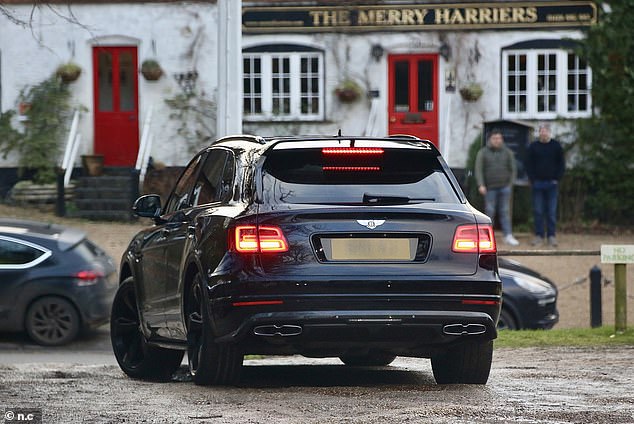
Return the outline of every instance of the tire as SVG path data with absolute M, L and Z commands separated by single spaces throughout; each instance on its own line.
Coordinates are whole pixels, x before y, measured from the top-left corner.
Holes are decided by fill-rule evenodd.
M 519 327 L 511 312 L 503 308 L 500 313 L 500 314 L 497 326 L 497 330 L 518 330 Z
M 113 302 L 110 325 L 111 341 L 114 354 L 121 369 L 131 378 L 156 381 L 168 381 L 181 363 L 184 355 L 183 351 L 162 348 L 149 345 L 141 329 L 133 277 L 128 277 L 119 287 Z
M 386 366 L 393 362 L 397 356 L 384 353 L 369 353 L 364 355 L 344 355 L 339 358 L 345 365 L 352 366 Z
M 35 343 L 48 346 L 57 346 L 69 343 L 77 337 L 81 328 L 81 321 L 78 312 L 71 302 L 63 298 L 55 296 L 46 296 L 38 299 L 31 304 L 27 310 L 25 318 L 25 327 L 29 336 Z
M 443 354 L 431 357 L 431 362 L 434 378 L 438 384 L 486 384 L 491 368 L 493 348 L 493 341 L 487 341 L 483 342 L 475 342 L 465 343 L 452 348 Z
M 206 304 L 207 300 L 203 290 L 202 279 L 197 273 L 187 294 L 185 306 L 187 330 L 189 370 L 196 385 L 235 385 L 239 380 L 242 368 L 243 355 L 236 345 L 230 344 L 218 344 L 214 342 L 214 336 L 211 326 L 211 322 Z

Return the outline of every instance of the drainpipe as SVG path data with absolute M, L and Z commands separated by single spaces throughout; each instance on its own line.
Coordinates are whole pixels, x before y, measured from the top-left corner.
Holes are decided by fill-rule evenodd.
M 242 133 L 242 44 L 241 40 L 242 30 L 242 0 L 218 0 L 218 42 L 217 55 L 218 77 L 217 102 L 217 120 L 216 137 Z

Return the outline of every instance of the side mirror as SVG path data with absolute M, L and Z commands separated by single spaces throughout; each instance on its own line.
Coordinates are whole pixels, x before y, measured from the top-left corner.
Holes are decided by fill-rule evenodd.
M 153 218 L 158 218 L 161 214 L 161 209 L 162 209 L 160 196 L 155 194 L 140 196 L 134 203 L 132 209 L 133 213 L 140 217 Z

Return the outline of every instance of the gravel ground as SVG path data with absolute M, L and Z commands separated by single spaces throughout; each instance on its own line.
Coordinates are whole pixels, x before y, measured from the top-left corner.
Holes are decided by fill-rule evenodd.
M 581 423 L 614 424 L 634 422 L 634 369 L 631 365 L 634 348 L 570 349 L 499 349 L 495 351 L 492 372 L 487 386 L 435 385 L 428 359 L 398 358 L 390 367 L 347 367 L 333 359 L 310 359 L 299 357 L 274 357 L 247 361 L 240 387 L 201 387 L 193 385 L 183 366 L 170 383 L 153 383 L 128 379 L 115 365 L 32 362 L 0 365 L 0 404 L 6 411 L 18 408 L 39 408 L 45 423 L 89 422 L 94 423 L 127 422 L 168 423 L 400 423 L 498 423 L 517 422 L 539 424 Z
M 518 261 L 534 269 L 553 280 L 560 290 L 558 305 L 560 313 L 560 321 L 555 328 L 581 328 L 590 326 L 589 271 L 595 264 L 602 268 L 605 285 L 603 291 L 603 324 L 608 325 L 614 324 L 614 302 L 613 265 L 601 265 L 599 256 L 510 256 L 510 258 Z M 138 230 L 152 223 L 148 220 L 141 220 L 135 223 L 99 222 L 75 219 L 59 218 L 50 213 L 37 210 L 12 207 L 0 204 L 0 216 L 28 218 L 65 224 L 83 229 L 91 239 L 103 248 L 118 262 L 129 241 Z M 558 234 L 559 250 L 599 250 L 602 244 L 634 244 L 634 233 L 629 231 L 616 234 Z M 628 265 L 628 310 L 634 311 L 634 266 Z M 539 249 L 529 246 L 532 236 L 528 234 L 515 234 L 522 245 L 513 249 Z M 628 325 L 634 325 L 634 312 L 628 314 Z M 500 242 L 499 249 L 503 250 L 511 248 Z

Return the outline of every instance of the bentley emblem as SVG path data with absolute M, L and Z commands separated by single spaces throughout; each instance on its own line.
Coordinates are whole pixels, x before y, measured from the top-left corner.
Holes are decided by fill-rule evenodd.
M 384 224 L 386 220 L 357 220 L 357 223 L 366 227 L 369 229 L 374 229 L 379 226 Z

